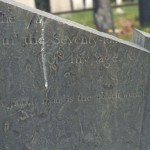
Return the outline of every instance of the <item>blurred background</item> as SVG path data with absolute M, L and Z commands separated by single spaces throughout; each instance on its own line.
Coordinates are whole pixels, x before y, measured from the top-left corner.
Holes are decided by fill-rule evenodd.
M 97 30 L 118 36 L 120 38 L 131 41 L 133 34 L 134 29 L 136 28 L 146 32 L 150 33 L 150 0 L 15 0 L 17 1 L 25 4 L 31 7 L 37 8 L 68 19 L 93 28 L 97 29 Z

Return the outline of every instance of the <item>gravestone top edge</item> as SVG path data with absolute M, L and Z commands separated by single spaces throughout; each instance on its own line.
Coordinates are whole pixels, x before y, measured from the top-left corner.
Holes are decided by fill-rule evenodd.
M 140 33 L 148 38 L 150 38 L 150 34 L 146 32 L 142 31 L 138 29 L 135 29 L 135 33 L 136 31 Z
M 126 41 L 122 39 L 120 39 L 112 35 L 102 32 L 98 31 L 95 29 L 91 28 L 87 26 L 82 25 L 73 21 L 71 21 L 67 19 L 51 14 L 40 10 L 35 8 L 30 7 L 24 4 L 17 2 L 13 0 L 0 0 L 0 4 L 1 2 L 9 4 L 22 9 L 38 15 L 42 15 L 44 17 L 48 17 L 46 18 L 51 19 L 59 22 L 60 23 L 69 25 L 67 26 L 72 26 L 73 28 L 77 28 L 84 31 L 89 32 L 89 33 L 97 35 L 102 37 L 105 38 L 118 42 L 120 44 L 121 44 L 132 47 L 133 48 L 138 49 L 144 52 L 150 53 L 148 50 L 139 46 L 138 45 L 128 41 Z

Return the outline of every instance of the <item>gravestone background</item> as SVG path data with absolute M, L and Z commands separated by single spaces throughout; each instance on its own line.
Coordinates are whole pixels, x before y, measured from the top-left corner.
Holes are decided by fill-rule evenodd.
M 70 2 L 69 0 L 59 1 L 61 0 L 52 0 L 48 1 L 50 2 L 51 11 L 52 13 L 59 12 L 67 11 L 71 11 L 71 7 Z
M 144 123 L 149 122 L 149 110 L 147 104 L 149 104 L 149 82 L 150 54 L 147 50 L 130 43 L 118 39 L 114 37 L 60 18 L 38 10 L 29 8 L 10 0 L 0 0 L 0 101 L 0 149 L 13 150 L 29 149 L 38 150 L 100 150 L 148 150 L 149 146 L 149 131 Z M 147 140 L 143 143 L 144 138 Z
M 150 34 L 139 30 L 137 28 L 134 32 L 133 41 L 135 43 L 144 48 L 145 48 L 150 51 Z
M 69 0 L 49 0 L 51 9 L 51 12 L 54 13 L 60 12 L 71 11 L 71 1 Z M 84 9 L 84 7 L 83 0 L 74 0 L 72 1 L 73 5 L 73 9 L 76 10 Z M 86 0 L 86 5 L 85 7 L 86 9 L 91 8 L 93 7 L 93 3 L 92 0 Z
M 35 0 L 14 0 L 16 1 L 24 4 L 29 6 L 33 8 L 35 8 Z
M 139 9 L 140 23 L 141 25 L 145 26 L 150 24 L 149 19 L 150 21 L 150 10 L 149 12 L 150 5 L 150 1 L 146 0 L 140 0 L 139 3 Z
M 150 128 L 150 112 L 149 114 L 150 110 L 150 98 L 145 104 L 145 111 L 143 119 L 143 123 L 141 135 L 141 144 L 140 149 L 148 150 L 150 147 L 150 132 L 149 134 Z M 142 47 L 143 47 L 150 51 L 150 34 L 147 33 L 139 30 L 137 28 L 134 32 L 133 41 L 135 43 Z M 146 84 L 150 84 L 149 82 Z M 149 91 L 150 91 L 149 87 L 148 90 Z

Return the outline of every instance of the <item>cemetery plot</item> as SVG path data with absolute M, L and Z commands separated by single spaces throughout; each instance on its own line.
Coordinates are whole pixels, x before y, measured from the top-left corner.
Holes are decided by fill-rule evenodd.
M 133 41 L 134 43 L 142 47 L 148 49 L 146 50 L 150 50 L 150 34 L 136 29 L 134 32 Z

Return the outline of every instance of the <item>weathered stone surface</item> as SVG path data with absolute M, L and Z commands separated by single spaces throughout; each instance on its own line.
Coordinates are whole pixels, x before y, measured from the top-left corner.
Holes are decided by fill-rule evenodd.
M 149 79 L 147 83 L 148 84 L 147 89 L 147 91 L 149 91 L 147 96 L 146 97 L 145 105 L 144 109 L 143 120 L 143 124 L 141 130 L 142 128 L 141 133 L 141 139 L 140 146 L 140 150 L 149 150 L 150 148 L 150 81 Z M 149 78 L 150 80 L 150 75 L 149 74 Z
M 149 135 L 150 131 L 143 124 L 143 120 L 148 122 L 150 113 L 148 105 L 150 86 L 149 72 L 150 68 L 150 52 L 131 43 L 123 41 L 111 36 L 60 18 L 38 10 L 29 8 L 10 0 L 0 0 L 0 101 L 0 149 L 13 150 L 149 150 L 149 138 L 144 145 L 145 149 L 142 149 L 143 132 Z
M 139 30 L 137 28 L 134 32 L 133 41 L 136 45 L 137 44 L 142 47 L 145 48 L 150 51 L 150 34 Z
M 150 93 L 148 93 L 147 99 L 148 99 L 145 103 L 143 122 L 141 134 L 141 137 L 140 150 L 149 150 L 150 148 Z M 137 44 L 142 47 L 145 48 L 150 51 L 150 34 L 147 33 L 136 29 L 134 33 L 133 41 L 136 45 Z M 150 80 L 148 80 L 147 84 L 150 85 Z M 150 89 L 148 86 L 147 90 L 150 91 Z M 150 79 L 150 76 L 149 77 Z

